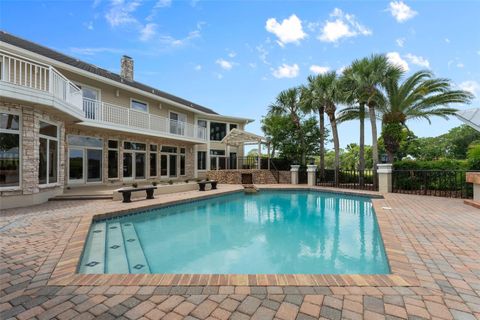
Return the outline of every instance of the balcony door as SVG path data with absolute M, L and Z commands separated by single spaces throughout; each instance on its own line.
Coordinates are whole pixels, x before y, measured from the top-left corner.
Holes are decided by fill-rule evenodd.
M 82 89 L 83 105 L 83 109 L 86 118 L 95 120 L 100 111 L 98 110 L 100 106 L 99 102 L 101 99 L 100 94 L 101 94 L 99 89 L 81 84 L 77 84 L 78 88 Z
M 169 116 L 170 118 L 170 133 L 178 135 L 185 135 L 185 129 L 187 120 L 187 116 L 184 114 L 174 112 L 170 112 Z

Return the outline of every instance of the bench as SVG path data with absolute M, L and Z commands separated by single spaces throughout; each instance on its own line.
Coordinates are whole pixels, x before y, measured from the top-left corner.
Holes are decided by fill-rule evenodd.
M 154 199 L 154 198 L 153 194 L 155 189 L 158 187 L 154 186 L 145 186 L 147 187 L 133 188 L 124 188 L 117 191 L 122 194 L 124 203 L 128 203 L 131 202 L 131 193 L 133 192 L 142 191 L 146 191 L 146 199 Z
M 213 190 L 217 189 L 217 182 L 216 180 L 206 181 L 208 180 L 198 181 L 199 189 L 199 191 L 205 191 L 205 187 L 208 183 L 209 184 L 211 185 L 211 189 Z

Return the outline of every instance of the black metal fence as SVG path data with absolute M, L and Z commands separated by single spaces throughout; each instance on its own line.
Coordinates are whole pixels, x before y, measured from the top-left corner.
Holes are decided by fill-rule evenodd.
M 458 198 L 466 198 L 468 199 L 473 197 L 473 185 L 466 182 L 466 170 L 393 170 L 392 179 L 392 191 L 395 193 L 399 193 L 423 195 Z
M 317 169 L 316 178 L 316 186 L 333 187 L 351 189 L 367 190 L 372 191 L 378 191 L 378 178 L 377 174 L 375 170 L 350 170 L 340 169 L 336 174 L 335 169 L 325 169 L 323 172 L 319 169 Z

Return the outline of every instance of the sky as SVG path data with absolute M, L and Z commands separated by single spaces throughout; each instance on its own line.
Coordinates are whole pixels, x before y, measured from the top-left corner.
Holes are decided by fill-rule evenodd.
M 454 86 L 471 92 L 477 96 L 470 106 L 457 105 L 459 109 L 480 107 L 480 1 L 257 1 L 151 0 L 35 1 L 1 0 L 0 5 L 0 29 L 49 47 L 114 72 L 119 72 L 121 55 L 126 54 L 134 59 L 136 80 L 211 108 L 222 114 L 255 119 L 246 129 L 261 134 L 261 118 L 281 90 L 304 84 L 308 76 L 332 70 L 339 72 L 353 60 L 375 53 L 386 53 L 390 60 L 406 70 L 406 75 L 421 69 L 429 69 L 438 77 L 451 79 Z M 406 124 L 419 136 L 437 136 L 462 123 L 455 118 L 448 120 L 434 119 L 431 124 L 425 121 L 413 121 Z M 358 123 L 348 122 L 339 126 L 341 147 L 358 140 Z M 371 143 L 370 135 L 366 133 L 366 143 Z

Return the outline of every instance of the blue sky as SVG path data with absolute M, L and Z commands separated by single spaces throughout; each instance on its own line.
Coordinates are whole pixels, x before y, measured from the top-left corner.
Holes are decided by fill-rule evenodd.
M 457 86 L 473 92 L 477 97 L 472 106 L 480 107 L 480 44 L 480 1 L 246 1 L 159 0 L 152 1 L 130 0 L 58 1 L 5 1 L 0 2 L 0 29 L 50 47 L 115 72 L 119 72 L 119 63 L 122 53 L 135 58 L 135 79 L 212 108 L 220 113 L 256 119 L 255 123 L 249 125 L 248 130 L 260 133 L 260 120 L 275 97 L 281 90 L 304 83 L 309 74 L 333 70 L 340 70 L 354 59 L 375 53 L 386 53 L 392 61 L 401 65 L 410 72 L 426 68 L 431 69 L 437 76 L 450 78 Z M 457 119 L 445 120 L 435 119 L 430 126 L 427 122 L 410 122 L 409 126 L 418 136 L 432 136 L 441 134 L 460 124 Z M 340 125 L 341 146 L 358 140 L 358 127 L 354 121 Z

